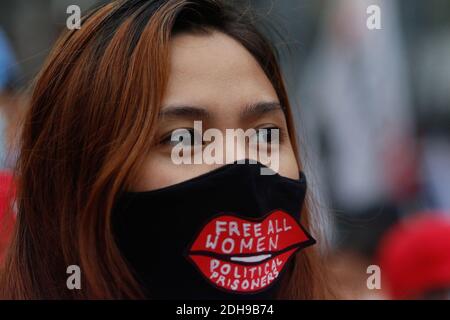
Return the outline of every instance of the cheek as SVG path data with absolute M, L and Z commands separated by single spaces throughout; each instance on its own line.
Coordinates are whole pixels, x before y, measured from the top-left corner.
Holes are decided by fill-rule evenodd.
M 293 179 L 299 179 L 299 168 L 295 155 L 295 153 L 290 143 L 280 148 L 280 152 L 279 156 L 280 166 L 279 171 L 278 173 L 282 176 L 287 177 Z
M 131 191 L 137 192 L 155 190 L 174 183 L 171 181 L 176 181 L 177 175 L 171 167 L 169 162 L 165 158 L 161 157 L 156 154 L 149 154 L 140 168 L 138 168 L 136 173 L 135 178 L 131 183 L 130 187 Z
M 160 154 L 156 154 L 148 156 L 142 167 L 138 169 L 135 180 L 130 184 L 130 191 L 138 192 L 155 190 L 173 185 L 193 178 L 216 168 L 216 166 L 206 165 L 176 165 L 172 162 L 171 158 Z

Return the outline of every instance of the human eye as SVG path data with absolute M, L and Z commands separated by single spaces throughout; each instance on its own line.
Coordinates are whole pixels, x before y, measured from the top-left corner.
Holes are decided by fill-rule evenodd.
M 281 143 L 281 139 L 284 138 L 284 130 L 278 126 L 274 125 L 268 125 L 260 127 L 259 127 L 255 129 L 256 131 L 256 141 L 258 145 L 266 144 L 268 145 Z
M 162 136 L 162 137 L 159 141 L 159 145 L 172 147 L 176 145 L 180 145 L 187 148 L 189 147 L 193 147 L 204 144 L 201 133 L 197 131 L 193 128 L 179 128 L 172 130 Z

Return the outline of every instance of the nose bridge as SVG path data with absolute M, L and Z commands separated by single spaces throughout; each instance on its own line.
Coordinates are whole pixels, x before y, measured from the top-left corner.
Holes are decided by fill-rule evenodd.
M 258 151 L 256 147 L 256 137 L 255 135 L 256 133 L 254 129 L 249 129 L 245 130 L 240 128 L 236 128 L 232 129 L 226 129 L 223 137 L 223 149 L 224 163 L 232 163 L 236 161 L 248 159 L 258 161 Z

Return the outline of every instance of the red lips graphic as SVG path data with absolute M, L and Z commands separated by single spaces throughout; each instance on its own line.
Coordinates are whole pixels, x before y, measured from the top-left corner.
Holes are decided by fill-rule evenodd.
M 195 265 L 204 277 L 212 284 L 223 290 L 238 293 L 256 293 L 266 289 L 275 282 L 289 258 L 298 250 L 316 242 L 291 215 L 281 210 L 277 210 L 260 219 L 247 220 L 234 215 L 222 215 L 214 218 L 202 229 L 190 248 L 188 257 Z

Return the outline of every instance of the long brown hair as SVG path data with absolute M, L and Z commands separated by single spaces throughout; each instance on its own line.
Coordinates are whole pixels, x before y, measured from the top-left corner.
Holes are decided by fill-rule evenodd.
M 110 224 L 110 214 L 118 195 L 124 190 L 151 145 L 154 138 L 159 109 L 169 76 L 169 43 L 174 34 L 185 32 L 206 34 L 212 30 L 223 32 L 240 42 L 256 59 L 272 83 L 286 112 L 291 139 L 296 149 L 295 132 L 286 91 L 274 51 L 267 40 L 257 31 L 249 18 L 221 2 L 214 0 L 129 0 L 112 2 L 99 8 L 85 18 L 80 30 L 69 31 L 59 40 L 38 77 L 22 132 L 20 156 L 17 167 L 17 224 L 0 279 L 0 297 L 17 299 L 104 298 L 142 298 L 141 290 L 115 244 Z M 280 292 L 280 298 L 303 299 L 326 298 L 330 292 L 317 248 L 311 247 L 297 254 L 295 266 Z M 66 267 L 76 264 L 80 266 L 83 273 L 82 290 L 68 290 L 66 286 Z M 302 223 L 311 230 L 309 202 L 302 213 Z

